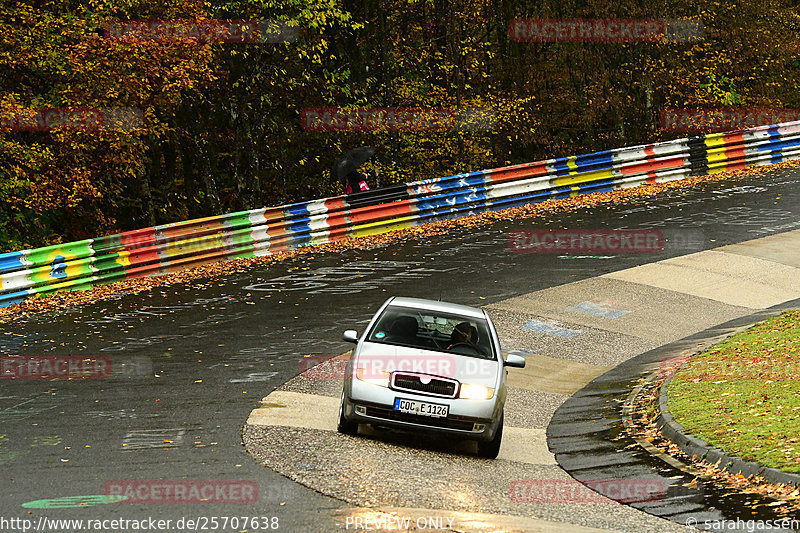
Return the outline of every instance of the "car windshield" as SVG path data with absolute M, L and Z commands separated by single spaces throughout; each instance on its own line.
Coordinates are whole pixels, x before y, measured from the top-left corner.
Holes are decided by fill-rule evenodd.
M 388 306 L 368 334 L 368 341 L 377 343 L 411 347 L 494 360 L 496 356 L 486 320 L 481 318 L 468 317 L 447 313 L 394 306 Z

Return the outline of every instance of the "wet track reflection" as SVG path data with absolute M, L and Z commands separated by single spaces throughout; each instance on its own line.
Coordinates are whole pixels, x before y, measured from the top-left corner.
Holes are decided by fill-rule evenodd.
M 782 171 L 732 182 L 702 184 L 691 190 L 676 189 L 655 197 L 530 220 L 507 221 L 372 249 L 331 255 L 311 255 L 229 276 L 168 287 L 39 316 L 0 329 L 0 349 L 4 356 L 107 356 L 118 371 L 102 379 L 64 380 L 40 379 L 3 379 L 0 391 L 0 463 L 2 467 L 0 516 L 44 515 L 63 518 L 158 517 L 176 520 L 187 515 L 228 515 L 278 517 L 283 531 L 331 531 L 318 517 L 344 503 L 310 491 L 255 463 L 241 446 L 241 425 L 259 399 L 300 372 L 303 355 L 344 353 L 351 347 L 340 339 L 343 329 L 360 329 L 389 295 L 434 298 L 476 306 L 630 267 L 800 227 L 800 175 L 793 171 Z M 113 505 L 98 499 L 72 507 L 56 503 L 38 510 L 21 507 L 29 501 L 104 494 L 108 482 L 123 480 L 253 480 L 260 490 L 256 502 L 235 504 L 212 500 L 202 505 L 147 503 Z M 670 238 L 660 253 L 562 255 L 512 252 L 509 248 L 509 232 L 532 229 L 658 228 Z

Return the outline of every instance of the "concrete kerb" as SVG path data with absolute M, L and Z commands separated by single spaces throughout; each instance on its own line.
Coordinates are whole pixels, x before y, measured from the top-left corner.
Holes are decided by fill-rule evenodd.
M 617 437 L 622 437 L 625 413 L 620 411 L 619 398 L 625 397 L 647 376 L 663 367 L 664 362 L 676 360 L 676 354 L 685 357 L 767 317 L 789 308 L 800 306 L 800 299 L 755 311 L 757 303 L 747 302 L 745 306 L 728 306 L 702 322 L 693 324 L 705 330 L 682 337 L 678 331 L 664 339 L 671 342 L 635 356 L 610 369 L 595 365 L 599 371 L 609 369 L 601 375 L 586 375 L 582 383 L 589 383 L 565 401 L 552 417 L 544 435 L 540 437 L 545 451 L 553 454 L 558 465 L 576 481 L 611 478 L 618 479 L 656 479 L 663 484 L 668 495 L 663 501 L 623 505 L 657 517 L 666 518 L 684 527 L 685 519 L 706 516 L 710 518 L 725 518 L 719 512 L 707 506 L 702 490 L 691 489 L 691 481 L 696 477 L 680 466 L 668 463 L 678 469 L 679 475 L 673 470 L 667 475 L 652 464 L 657 461 L 640 447 L 623 446 Z M 265 460 L 261 463 L 300 483 L 353 504 L 381 508 L 384 504 L 397 505 L 399 501 L 378 502 L 371 499 L 342 498 L 343 482 L 361 474 L 358 461 L 351 461 L 349 475 L 335 479 L 323 479 L 329 486 L 321 487 L 316 478 L 320 469 L 293 469 L 283 457 L 279 462 L 270 446 L 280 441 L 267 431 L 255 432 L 251 436 L 265 438 Z M 352 446 L 330 437 L 336 433 L 330 423 L 316 430 L 308 429 L 307 421 L 293 427 L 290 419 L 287 424 L 298 438 L 320 439 L 319 448 L 346 454 Z M 401 457 L 403 465 L 415 460 L 421 452 L 414 446 L 396 447 L 380 439 L 363 441 L 368 457 L 381 459 L 386 452 Z M 550 477 L 556 472 L 556 464 L 539 459 L 523 462 L 509 456 L 510 461 L 496 463 L 507 468 L 527 468 L 534 475 Z M 684 303 L 689 312 L 720 302 L 707 295 L 697 296 L 692 287 L 658 288 L 666 294 L 679 293 L 695 299 Z M 519 510 L 507 505 L 498 508 L 473 510 L 494 513 L 494 518 L 509 513 L 513 518 Z M 317 393 L 331 398 L 324 398 L 332 407 L 329 411 L 334 414 L 339 395 L 325 387 Z M 305 465 L 325 464 L 324 460 L 307 451 L 308 458 L 301 457 Z M 545 369 L 552 358 L 532 353 L 530 362 L 541 361 Z M 625 280 L 638 295 L 642 290 L 638 287 L 648 280 Z M 756 240 L 757 248 L 774 244 L 775 236 Z M 557 310 L 536 308 L 529 312 L 548 317 Z M 748 273 L 740 268 L 727 277 L 738 278 L 747 277 Z M 449 506 L 453 503 L 445 498 L 431 507 L 439 509 Z M 298 385 L 285 390 L 308 393 L 307 387 Z M 471 457 L 459 455 L 458 459 L 465 464 L 475 462 Z M 520 306 L 514 304 L 507 312 L 520 312 Z M 605 284 L 609 286 L 620 284 L 618 280 L 606 280 Z M 268 427 L 269 424 L 251 426 L 252 420 L 248 420 L 248 428 Z M 537 391 L 545 386 L 525 383 Z M 788 239 L 794 239 L 800 232 L 789 232 Z M 564 307 L 575 303 L 561 299 Z M 543 513 L 539 518 L 555 518 Z M 629 518 L 621 513 L 614 518 Z M 516 321 L 512 325 L 518 329 L 521 325 Z M 743 260 L 732 262 L 740 266 Z M 583 292 L 583 285 L 576 283 Z M 619 329 L 616 321 L 613 327 Z
M 675 420 L 669 411 L 668 402 L 668 389 L 672 380 L 686 361 L 685 361 L 665 379 L 660 388 L 658 401 L 659 405 L 659 413 L 656 423 L 663 436 L 673 443 L 684 453 L 691 458 L 705 461 L 729 472 L 747 477 L 758 475 L 772 483 L 791 485 L 800 488 L 800 474 L 789 473 L 776 468 L 767 468 L 756 462 L 748 461 L 736 456 L 729 455 L 722 450 L 714 447 L 704 440 L 689 434 L 681 424 Z M 736 320 L 735 322 L 749 321 L 749 327 L 770 317 L 775 316 L 788 309 L 800 307 L 800 298 Z M 701 352 L 695 352 L 687 360 L 696 355 Z
M 676 492 L 689 501 L 704 502 L 703 488 L 691 488 L 691 483 L 701 474 L 698 470 L 676 458 L 662 452 L 642 439 L 631 438 L 626 442 L 638 444 L 635 448 L 628 446 L 624 440 L 614 439 L 614 446 L 609 446 L 608 436 L 615 436 L 624 429 L 632 415 L 630 401 L 645 382 L 663 374 L 664 363 L 689 357 L 754 324 L 789 309 L 800 307 L 800 298 L 727 321 L 638 355 L 616 366 L 586 385 L 572 396 L 555 412 L 547 429 L 547 443 L 560 467 L 578 481 L 596 479 L 608 461 L 618 461 L 621 454 L 628 458 L 627 471 L 620 476 L 627 478 L 661 477 L 669 494 Z M 718 510 L 710 512 L 704 503 L 697 503 L 697 509 L 685 512 L 653 505 L 632 503 L 631 507 L 683 524 L 687 518 L 698 519 L 702 517 L 715 520 L 725 518 Z M 572 425 L 577 413 L 584 419 L 622 419 L 618 427 L 601 435 L 588 431 L 579 434 L 561 435 L 561 426 Z M 785 483 L 782 472 L 765 469 L 760 473 L 773 482 Z M 722 458 L 724 452 L 707 447 L 706 459 Z M 665 474 L 663 469 L 654 465 L 649 457 L 672 467 L 672 474 Z M 593 468 L 587 466 L 587 459 L 597 465 Z M 681 432 L 685 442 L 690 442 L 685 432 Z
M 615 367 L 592 381 L 567 400 L 554 415 L 547 430 L 549 448 L 554 454 L 558 463 L 565 471 L 578 480 L 585 476 L 581 469 L 575 469 L 571 455 L 575 452 L 567 441 L 580 436 L 576 435 L 564 437 L 559 435 L 556 427 L 562 418 L 572 421 L 576 409 L 582 410 L 585 416 L 609 416 L 626 420 L 631 414 L 630 398 L 636 395 L 634 390 L 641 385 L 641 381 L 658 373 L 664 362 L 692 356 L 730 336 L 768 318 L 787 310 L 800 307 L 800 298 L 745 316 L 736 318 L 639 355 Z M 775 469 L 762 467 L 756 463 L 749 463 L 737 457 L 730 456 L 688 433 L 673 418 L 666 407 L 666 391 L 672 376 L 668 376 L 660 391 L 659 401 L 660 405 L 658 422 L 664 435 L 690 457 L 697 457 L 722 467 L 729 471 L 747 476 L 758 474 L 773 483 L 781 483 L 796 486 L 800 476 Z M 620 383 L 624 381 L 630 383 L 628 401 L 619 404 L 620 413 L 602 401 L 602 397 L 610 392 L 607 388 L 608 383 Z M 684 471 L 695 477 L 698 471 L 674 457 L 665 454 L 635 439 L 648 453 L 674 468 Z M 595 445 L 585 448 L 594 452 L 605 453 L 614 458 L 621 452 L 615 447 L 607 449 Z

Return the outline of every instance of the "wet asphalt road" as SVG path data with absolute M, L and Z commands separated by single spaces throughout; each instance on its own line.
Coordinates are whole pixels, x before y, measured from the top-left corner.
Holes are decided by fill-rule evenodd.
M 799 308 L 800 300 L 796 299 L 728 321 L 630 358 L 588 384 L 568 399 L 555 411 L 548 427 L 548 443 L 561 468 L 578 480 L 589 484 L 609 474 L 631 480 L 656 480 L 663 493 L 656 499 L 639 502 L 628 502 L 629 506 L 680 524 L 721 524 L 717 529 L 728 531 L 752 531 L 754 524 L 735 524 L 736 519 L 765 522 L 796 518 L 776 513 L 776 500 L 732 489 L 697 477 L 690 467 L 676 468 L 677 460 L 668 465 L 659 450 L 657 457 L 628 435 L 621 421 L 637 417 L 618 399 L 630 397 L 645 378 L 663 377 L 674 358 L 686 353 L 693 353 L 753 324 L 777 315 L 786 310 Z M 798 531 L 787 525 L 784 530 Z M 770 529 L 762 525 L 759 531 Z
M 554 254 L 517 254 L 508 250 L 508 232 L 535 227 L 531 220 L 506 222 L 364 251 L 305 257 L 214 280 L 203 280 L 40 316 L 0 329 L 1 354 L 107 356 L 115 372 L 106 379 L 72 381 L 0 380 L 0 518 L 160 518 L 245 516 L 278 517 L 281 531 L 320 531 L 321 516 L 343 504 L 302 487 L 255 463 L 242 448 L 240 428 L 258 400 L 299 372 L 304 354 L 340 354 L 350 347 L 340 340 L 341 330 L 360 327 L 389 295 L 428 297 L 479 306 L 521 294 L 699 250 L 747 240 L 800 227 L 800 172 L 782 171 L 728 183 L 712 183 L 615 206 L 604 206 L 535 220 L 537 228 L 663 228 L 670 241 L 662 253 L 591 257 L 561 257 Z M 247 480 L 259 486 L 256 503 L 187 505 L 126 504 L 65 507 L 71 501 L 49 502 L 50 508 L 32 509 L 21 505 L 36 500 L 103 494 L 107 483 L 123 480 L 184 480 Z

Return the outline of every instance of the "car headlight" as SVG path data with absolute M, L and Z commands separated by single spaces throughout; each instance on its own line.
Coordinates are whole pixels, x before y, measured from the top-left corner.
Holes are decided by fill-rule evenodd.
M 491 399 L 494 393 L 494 389 L 482 385 L 463 383 L 460 388 L 459 397 L 463 399 L 486 400 Z
M 384 387 L 389 387 L 390 379 L 390 373 L 378 370 L 372 370 L 364 368 L 358 368 L 356 371 L 356 378 L 367 383 Z

